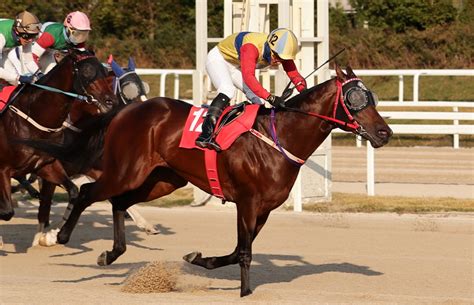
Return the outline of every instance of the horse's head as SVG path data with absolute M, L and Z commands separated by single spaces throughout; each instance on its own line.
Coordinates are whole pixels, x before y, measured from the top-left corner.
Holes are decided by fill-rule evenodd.
M 353 132 L 360 135 L 371 143 L 374 148 L 380 147 L 388 143 L 390 137 L 392 136 L 393 132 L 380 115 L 376 109 L 377 98 L 375 94 L 366 87 L 361 80 L 357 77 L 349 65 L 346 69 L 347 74 L 344 73 L 337 63 L 335 69 L 337 74 L 336 81 L 338 87 L 337 94 L 336 103 L 340 103 L 335 114 L 336 119 L 349 123 L 349 125 L 337 124 L 341 129 Z
M 119 103 L 113 92 L 107 79 L 107 70 L 97 58 L 89 51 L 82 52 L 77 50 L 74 50 L 64 59 L 69 58 L 72 63 L 73 69 L 73 86 L 72 90 L 78 94 L 87 97 L 87 103 L 91 104 L 97 107 L 101 113 L 105 113 L 109 111 Z
M 143 82 L 135 71 L 135 64 L 132 58 L 129 58 L 128 66 L 126 69 L 122 69 L 113 59 L 110 63 L 113 73 L 115 76 L 113 84 L 113 88 L 115 93 L 124 104 L 128 104 L 136 100 L 144 101 L 148 99 L 147 95 L 149 92 L 149 85 L 145 82 Z

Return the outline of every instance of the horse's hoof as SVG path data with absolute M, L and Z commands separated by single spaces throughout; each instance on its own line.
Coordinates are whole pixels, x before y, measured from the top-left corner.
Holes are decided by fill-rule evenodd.
M 4 245 L 2 236 L 0 236 L 0 250 L 3 249 L 3 245 Z
M 59 229 L 53 229 L 41 235 L 41 236 L 39 239 L 39 245 L 46 247 L 48 247 L 56 245 L 58 242 L 57 235 L 59 231 Z
M 183 258 L 184 260 L 190 263 L 193 263 L 197 258 L 201 258 L 202 257 L 202 253 L 198 252 L 193 252 L 183 256 Z
M 97 264 L 100 266 L 106 266 L 107 264 L 107 251 L 105 251 L 98 257 L 97 262 Z
M 150 226 L 145 227 L 145 231 L 147 235 L 154 235 L 159 234 L 159 233 L 158 229 L 154 226 L 152 225 L 148 225 Z
M 241 292 L 240 296 L 243 297 L 247 296 L 251 294 L 252 294 L 252 290 L 248 289 L 246 289 L 242 291 Z
M 57 235 L 57 242 L 60 244 L 66 244 L 69 240 L 69 235 L 65 233 L 64 233 L 61 229 Z

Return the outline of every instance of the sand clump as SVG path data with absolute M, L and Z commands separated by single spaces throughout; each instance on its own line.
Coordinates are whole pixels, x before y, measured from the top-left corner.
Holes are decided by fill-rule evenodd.
M 161 293 L 175 291 L 177 290 L 177 286 L 178 278 L 181 273 L 179 266 L 168 263 L 155 261 L 147 264 L 131 274 L 126 280 L 121 290 L 128 293 Z

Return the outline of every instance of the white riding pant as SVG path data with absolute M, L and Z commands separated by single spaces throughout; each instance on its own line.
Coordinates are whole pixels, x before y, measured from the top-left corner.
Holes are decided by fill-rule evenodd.
M 206 69 L 212 83 L 219 93 L 225 94 L 227 96 L 231 99 L 235 96 L 236 88 L 242 91 L 251 102 L 255 104 L 263 104 L 262 100 L 251 91 L 243 81 L 242 74 L 240 68 L 226 61 L 217 47 L 215 47 L 209 51 L 206 61 Z

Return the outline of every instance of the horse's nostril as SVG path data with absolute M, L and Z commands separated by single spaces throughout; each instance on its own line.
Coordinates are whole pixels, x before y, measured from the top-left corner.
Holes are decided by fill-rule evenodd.
M 387 138 L 391 136 L 391 134 L 388 130 L 382 129 L 378 131 L 378 135 L 383 138 Z

